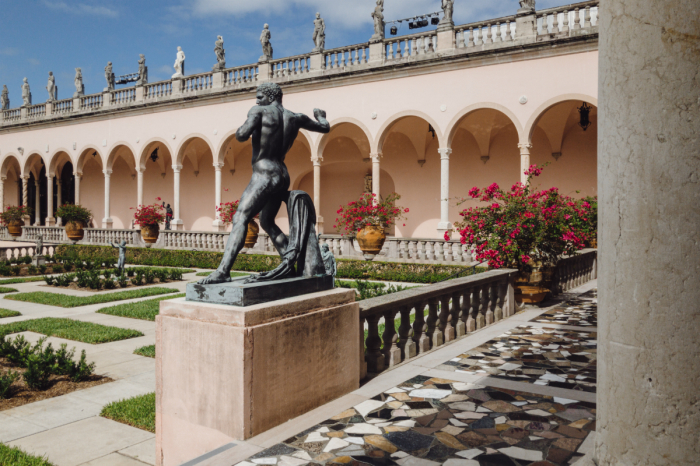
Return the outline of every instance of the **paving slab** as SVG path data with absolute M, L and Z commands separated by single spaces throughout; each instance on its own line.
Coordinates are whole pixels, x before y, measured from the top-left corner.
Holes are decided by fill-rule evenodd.
M 120 454 L 129 457 L 147 464 L 155 466 L 156 460 L 156 440 L 153 438 L 119 451 Z
M 65 396 L 80 401 L 85 401 L 97 404 L 103 406 L 113 402 L 153 392 L 150 387 L 146 387 L 132 383 L 123 379 L 117 381 L 70 393 Z
M 83 463 L 78 466 L 144 466 L 149 463 L 144 463 L 127 456 L 122 455 L 118 453 L 110 453 L 112 454 Z
M 3 412 L 5 415 L 41 426 L 47 429 L 51 429 L 99 415 L 102 405 L 73 397 L 69 394 L 53 398 L 36 402 L 7 410 Z
M 15 418 L 0 412 L 0 442 L 4 443 L 32 435 L 46 430 L 46 427 L 30 422 L 20 418 Z
M 155 359 L 142 357 L 136 360 L 112 365 L 103 368 L 103 374 L 114 379 L 121 379 L 148 372 L 152 372 L 155 373 Z
M 31 454 L 48 456 L 49 460 L 57 466 L 75 466 L 103 457 L 107 455 L 154 438 L 154 434 L 100 417 L 92 417 L 74 423 L 17 440 L 9 443 L 13 447 L 18 447 Z

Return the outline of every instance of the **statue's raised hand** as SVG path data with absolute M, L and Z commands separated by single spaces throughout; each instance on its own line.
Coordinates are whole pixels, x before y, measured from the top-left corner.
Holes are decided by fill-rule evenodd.
M 317 108 L 315 109 L 314 110 L 314 115 L 317 121 L 321 122 L 326 120 L 326 112 L 323 110 Z

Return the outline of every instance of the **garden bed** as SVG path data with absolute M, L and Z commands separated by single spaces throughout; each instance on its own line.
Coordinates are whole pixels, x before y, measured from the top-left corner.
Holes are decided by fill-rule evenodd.
M 140 331 L 109 326 L 64 318 L 41 318 L 0 325 L 0 337 L 15 333 L 28 331 L 54 337 L 91 344 L 98 344 L 111 342 L 143 336 Z
M 21 313 L 19 312 L 6 309 L 0 309 L 0 318 L 3 318 L 16 317 L 21 315 Z
M 111 403 L 103 408 L 100 416 L 150 432 L 155 433 L 155 393 L 150 393 L 145 395 L 139 396 Z
M 128 303 L 101 309 L 97 311 L 99 313 L 123 317 L 143 320 L 154 321 L 159 312 L 160 301 L 185 297 L 185 293 L 177 295 L 164 297 L 155 299 L 142 301 L 134 303 Z
M 102 272 L 98 270 L 79 271 L 75 273 L 64 274 L 56 277 L 44 277 L 47 286 L 58 288 L 95 292 L 119 289 L 137 288 L 154 284 L 160 284 L 183 280 L 183 274 L 195 272 L 189 269 L 154 268 L 148 267 L 127 268 L 120 273 L 115 269 L 108 269 Z
M 134 349 L 133 355 L 134 354 L 146 357 L 155 358 L 156 352 L 156 346 L 154 345 L 151 345 L 147 346 L 141 347 L 135 350 Z
M 6 296 L 5 299 L 68 308 L 126 300 L 168 294 L 177 293 L 179 290 L 171 288 L 153 287 L 139 289 L 86 296 L 74 296 L 56 293 L 44 292 L 35 292 L 19 293 Z

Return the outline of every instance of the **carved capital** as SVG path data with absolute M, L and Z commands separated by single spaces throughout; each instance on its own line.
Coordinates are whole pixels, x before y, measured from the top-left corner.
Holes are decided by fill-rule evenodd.
M 316 159 L 312 159 L 312 163 L 315 168 L 317 166 L 320 167 L 323 161 L 323 158 L 314 158 Z
M 449 160 L 452 150 L 451 148 L 441 148 L 437 150 L 440 155 L 440 159 L 443 160 Z
M 224 163 L 214 163 L 213 165 L 215 169 L 215 171 L 221 171 L 224 166 Z
M 172 168 L 175 173 L 179 173 L 182 170 L 183 166 L 181 165 L 172 165 Z
M 524 151 L 528 151 L 532 148 L 532 144 L 528 143 L 519 143 L 518 146 L 522 154 Z
M 112 174 L 113 170 L 111 169 L 106 169 L 102 171 L 104 172 L 102 173 L 106 176 L 104 177 L 108 177 Z
M 382 152 L 377 152 L 379 153 L 371 153 L 370 156 L 372 163 L 380 163 L 380 161 L 382 157 Z

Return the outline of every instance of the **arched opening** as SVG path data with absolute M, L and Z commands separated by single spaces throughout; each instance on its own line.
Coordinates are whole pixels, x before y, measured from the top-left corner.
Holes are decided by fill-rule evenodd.
M 91 226 L 96 227 L 100 226 L 104 213 L 104 185 L 103 162 L 102 155 L 96 147 L 87 147 L 82 149 L 76 163 L 76 168 L 74 173 L 76 173 L 75 184 L 74 199 L 75 203 L 80 205 L 91 211 L 93 215 Z
M 183 229 L 194 231 L 210 231 L 214 220 L 215 212 L 215 170 L 213 164 L 214 160 L 211 146 L 204 138 L 195 136 L 185 140 L 179 150 L 176 164 L 183 166 L 180 173 L 180 218 L 183 222 Z
M 55 186 L 53 200 L 56 211 L 63 204 L 74 204 L 75 177 L 73 173 L 73 166 L 70 157 L 66 151 L 59 151 L 53 155 L 50 165 L 49 173 L 53 174 L 55 178 L 53 183 Z M 63 220 L 56 218 L 56 225 L 61 225 Z
M 565 100 L 549 107 L 538 116 L 530 131 L 530 140 L 532 145 L 530 158 L 531 164 L 541 165 L 549 161 L 549 165 L 535 182 L 540 189 L 547 189 L 554 186 L 559 188 L 560 193 L 578 198 L 597 195 L 597 127 L 598 117 L 597 106 L 586 103 L 590 109 L 588 113 L 588 129 L 581 127 L 582 117 L 580 110 L 584 102 L 580 100 Z
M 118 229 L 133 229 L 133 212 L 132 207 L 136 207 L 137 202 L 136 157 L 132 148 L 126 144 L 117 144 L 110 152 L 107 161 L 107 169 L 111 170 L 110 179 L 110 187 L 109 198 L 110 202 L 109 211 L 109 216 L 105 215 L 105 218 L 112 218 L 112 223 L 111 228 Z
M 16 206 L 23 205 L 22 196 L 21 166 L 17 157 L 13 155 L 8 155 L 4 158 L 0 172 L 3 181 L 2 204 L 0 207 L 4 212 L 5 206 Z
M 29 176 L 28 183 L 26 206 L 30 209 L 30 225 L 37 226 L 45 225 L 46 216 L 48 211 L 47 200 L 48 189 L 45 163 L 42 157 L 36 153 L 32 153 L 26 160 L 24 170 L 24 174 Z
M 162 140 L 154 140 L 145 144 L 143 149 L 140 154 L 138 166 L 142 174 L 143 179 L 141 188 L 142 190 L 141 198 L 137 198 L 137 204 L 150 205 L 157 202 L 162 204 L 169 205 L 174 208 L 174 197 L 173 184 L 174 186 L 173 157 L 172 152 L 168 144 Z M 157 201 L 158 197 L 162 201 Z

